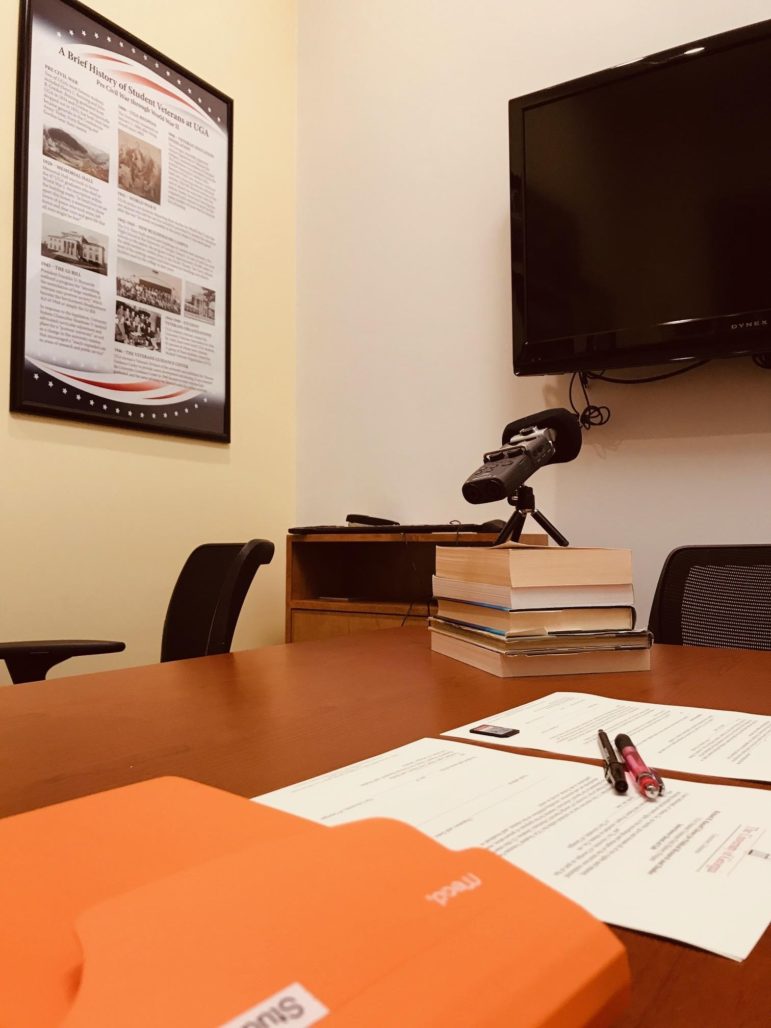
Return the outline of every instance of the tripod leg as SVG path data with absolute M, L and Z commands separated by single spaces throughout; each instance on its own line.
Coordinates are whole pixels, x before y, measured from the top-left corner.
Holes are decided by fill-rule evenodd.
M 534 519 L 541 528 L 560 546 L 568 546 L 569 542 L 549 520 L 538 510 L 533 510 L 531 513 Z
M 511 539 L 514 542 L 518 542 L 520 538 L 527 514 L 523 511 L 515 510 L 495 541 L 494 545 L 499 545 Z

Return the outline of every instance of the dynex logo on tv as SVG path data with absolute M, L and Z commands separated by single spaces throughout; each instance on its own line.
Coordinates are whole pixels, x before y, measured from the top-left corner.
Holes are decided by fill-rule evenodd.
M 731 323 L 730 327 L 732 331 L 746 329 L 755 328 L 768 327 L 768 320 L 763 318 L 749 321 Z

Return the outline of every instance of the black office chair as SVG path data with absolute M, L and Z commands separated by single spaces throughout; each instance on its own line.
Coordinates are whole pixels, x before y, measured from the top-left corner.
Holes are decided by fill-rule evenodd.
M 271 562 L 274 552 L 274 543 L 256 538 L 244 544 L 204 544 L 195 549 L 184 564 L 172 593 L 164 624 L 160 660 L 167 661 L 229 652 L 237 621 L 248 589 L 259 566 Z M 5 660 L 12 682 L 16 684 L 44 679 L 51 667 L 74 656 L 119 652 L 125 649 L 123 641 L 55 640 L 0 643 L 0 658 Z
M 649 628 L 656 642 L 684 645 L 771 650 L 771 545 L 718 545 L 682 547 L 671 552 L 665 561 L 657 586 L 650 615 Z
M 274 554 L 274 543 L 256 538 L 246 543 L 206 544 L 197 547 L 188 558 L 179 576 L 171 597 L 164 624 L 160 658 L 163 662 L 229 652 L 237 621 L 247 592 L 259 566 L 270 564 Z

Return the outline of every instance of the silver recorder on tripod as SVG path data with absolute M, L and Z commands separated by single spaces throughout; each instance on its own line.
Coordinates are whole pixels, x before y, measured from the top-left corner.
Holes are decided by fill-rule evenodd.
M 580 426 L 576 417 L 565 409 L 550 409 L 510 423 L 502 432 L 502 446 L 483 455 L 483 464 L 467 479 L 462 488 L 463 495 L 470 502 L 475 504 L 505 499 L 516 509 L 493 545 L 497 545 L 508 540 L 518 541 L 528 513 L 561 547 L 569 545 L 568 541 L 535 506 L 533 490 L 524 484 L 537 469 L 547 464 L 565 462 L 575 459 L 580 451 L 582 440 Z

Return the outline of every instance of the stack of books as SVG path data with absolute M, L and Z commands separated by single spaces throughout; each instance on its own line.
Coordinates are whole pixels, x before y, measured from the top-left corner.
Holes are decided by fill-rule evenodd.
M 650 666 L 650 633 L 634 630 L 635 614 L 630 550 L 621 549 L 526 546 L 511 543 L 498 547 L 437 547 L 433 587 L 438 613 L 430 619 L 431 649 L 502 677 L 509 677 L 647 670 Z

